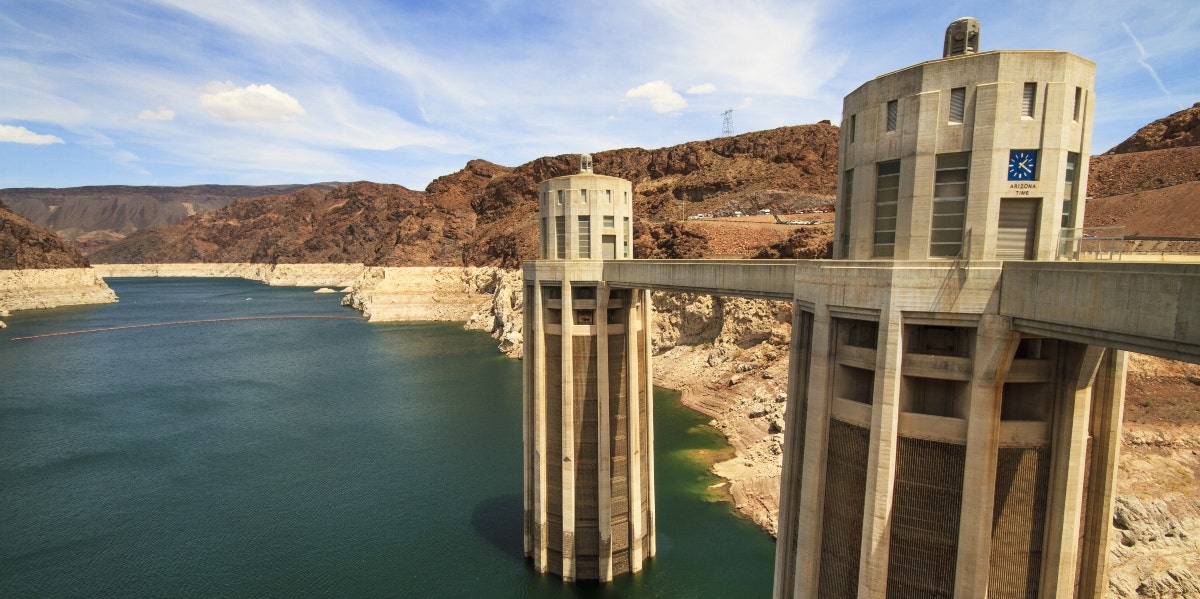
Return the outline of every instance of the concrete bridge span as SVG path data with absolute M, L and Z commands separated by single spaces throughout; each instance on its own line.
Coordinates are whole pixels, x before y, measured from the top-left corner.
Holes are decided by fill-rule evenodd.
M 998 315 L 1012 319 L 1016 331 L 1196 363 L 1200 363 L 1200 264 L 1137 262 L 987 262 L 947 264 L 930 262 L 781 260 L 773 261 L 733 260 L 617 260 L 595 265 L 595 279 L 615 288 L 632 288 L 787 301 L 795 299 L 811 306 L 815 300 L 811 287 L 839 290 L 826 300 L 834 304 L 855 305 L 847 295 L 862 295 L 866 289 L 889 287 L 904 278 L 925 289 L 926 304 L 906 304 L 905 311 L 979 314 L 995 301 Z

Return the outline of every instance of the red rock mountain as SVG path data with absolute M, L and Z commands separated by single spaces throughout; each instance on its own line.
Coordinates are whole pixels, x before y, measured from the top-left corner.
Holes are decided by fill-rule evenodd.
M 8 209 L 4 204 L 0 202 L 0 270 L 47 268 L 73 268 L 86 267 L 90 264 L 78 249 L 65 242 L 52 231 L 38 225 Z
M 517 167 L 506 167 L 479 160 L 470 161 L 461 171 L 435 179 L 422 193 L 394 185 L 359 182 L 335 189 L 306 189 L 296 193 L 244 200 L 191 217 L 175 225 L 140 232 L 90 256 L 94 262 L 363 262 L 374 265 L 496 265 L 516 267 L 522 260 L 535 257 L 537 249 L 537 186 L 542 180 L 578 171 L 578 154 L 541 158 Z M 630 179 L 634 184 L 634 211 L 641 219 L 666 222 L 700 212 L 769 209 L 787 211 L 831 203 L 836 187 L 838 128 L 824 123 L 782 128 L 652 150 L 636 148 L 606 151 L 593 155 L 596 172 Z M 661 224 L 650 222 L 648 228 L 662 228 Z

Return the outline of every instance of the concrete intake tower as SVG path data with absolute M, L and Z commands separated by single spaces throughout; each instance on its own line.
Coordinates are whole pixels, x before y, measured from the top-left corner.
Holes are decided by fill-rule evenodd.
M 774 593 L 778 599 L 1023 599 L 1103 596 L 1129 351 L 1200 364 L 1200 264 L 1095 261 L 1081 251 L 1093 112 L 1095 64 L 1076 55 L 1052 50 L 978 51 L 979 23 L 969 17 L 950 24 L 940 57 L 869 80 L 844 98 L 833 260 L 630 260 L 631 183 L 594 174 L 587 156 L 579 174 L 547 180 L 540 187 L 541 260 L 525 263 L 525 549 L 537 569 L 571 580 L 606 580 L 636 570 L 655 552 L 650 349 L 650 289 L 791 301 L 792 320 Z
M 524 456 L 525 460 L 524 549 L 537 571 L 553 573 L 565 579 L 610 581 L 615 575 L 640 571 L 644 560 L 655 555 L 654 508 L 653 424 L 650 355 L 650 298 L 647 289 L 613 289 L 602 280 L 603 260 L 631 259 L 632 184 L 627 180 L 592 173 L 591 156 L 584 154 L 579 174 L 554 178 L 539 184 L 541 260 L 524 265 Z

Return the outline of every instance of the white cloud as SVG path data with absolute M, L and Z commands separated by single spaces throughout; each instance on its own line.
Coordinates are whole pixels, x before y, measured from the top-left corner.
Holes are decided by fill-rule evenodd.
M 155 111 L 147 109 L 142 110 L 137 116 L 139 120 L 162 121 L 170 121 L 175 119 L 175 111 L 170 109 L 165 108 Z
M 709 94 L 714 93 L 717 89 L 716 84 L 708 83 L 693 85 L 687 89 L 685 93 L 692 95 Z
M 629 90 L 625 94 L 627 98 L 646 98 L 650 103 L 651 107 L 655 112 L 662 113 L 677 112 L 687 107 L 687 101 L 666 82 L 661 80 L 648 82 Z
M 306 114 L 304 109 L 295 98 L 269 84 L 251 84 L 240 88 L 227 81 L 223 82 L 212 81 L 205 86 L 199 100 L 201 106 L 218 119 L 229 121 L 263 122 L 274 121 L 291 121 Z
M 60 144 L 65 142 L 62 139 L 54 135 L 46 134 L 40 134 L 33 132 L 26 128 L 21 126 L 0 125 L 0 142 L 7 142 L 34 145 L 41 145 Z

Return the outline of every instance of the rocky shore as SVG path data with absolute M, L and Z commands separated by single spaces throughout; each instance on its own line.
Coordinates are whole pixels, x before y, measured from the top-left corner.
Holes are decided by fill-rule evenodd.
M 51 268 L 38 269 L 0 270 L 0 318 L 7 316 L 11 311 L 49 308 L 74 305 L 110 303 L 117 301 L 117 297 L 93 268 Z M 4 328 L 4 323 L 0 320 L 0 328 Z

